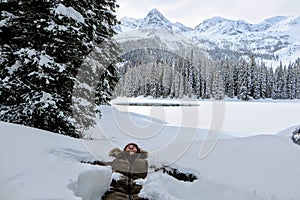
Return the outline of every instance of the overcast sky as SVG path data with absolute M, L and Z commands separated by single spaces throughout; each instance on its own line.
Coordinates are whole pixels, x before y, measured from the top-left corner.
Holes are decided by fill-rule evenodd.
M 144 18 L 152 8 L 156 8 L 167 18 L 172 22 L 180 22 L 193 28 L 204 20 L 216 16 L 224 17 L 224 18 L 237 20 L 238 19 L 242 19 L 250 23 L 258 23 L 267 18 L 280 15 L 288 16 L 292 15 L 300 16 L 300 0 L 117 0 L 117 3 L 121 6 L 117 10 L 117 16 L 119 20 L 124 16 L 136 18 Z

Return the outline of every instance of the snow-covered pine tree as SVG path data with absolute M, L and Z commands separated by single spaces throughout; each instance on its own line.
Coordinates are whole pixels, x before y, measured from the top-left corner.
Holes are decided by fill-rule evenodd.
M 154 97 L 155 98 L 159 97 L 159 87 L 158 85 L 159 75 L 157 62 L 153 63 L 152 62 L 151 66 L 149 87 L 149 92 L 150 96 Z
M 185 83 L 186 85 L 185 81 L 185 77 L 180 73 L 178 73 L 178 82 L 179 80 L 178 89 L 179 87 L 178 94 L 178 98 L 183 98 L 185 94 Z
M 280 64 L 277 68 L 276 67 L 274 78 L 275 78 L 273 90 L 272 97 L 274 99 L 283 99 L 284 95 L 284 72 L 281 61 Z
M 164 64 L 163 60 L 161 63 L 158 63 L 157 70 L 157 97 L 159 97 L 163 96 L 163 92 L 164 88 L 165 88 L 163 84 L 164 69 L 164 65 L 163 62 Z
M 272 68 L 268 68 L 270 69 L 267 69 L 267 82 L 266 84 L 267 88 L 266 97 L 268 98 L 272 98 L 274 87 L 275 80 L 274 75 L 273 69 Z
M 182 75 L 180 71 L 180 68 L 178 60 L 175 60 L 173 64 L 172 65 L 172 80 L 171 95 L 170 93 L 171 98 L 180 98 L 180 94 L 182 94 L 182 91 L 180 87 L 180 84 L 182 80 L 180 79 L 182 79 Z
M 127 97 L 131 97 L 135 94 L 134 93 L 135 88 L 133 88 L 134 86 L 134 68 L 129 68 L 131 69 L 128 69 L 126 73 L 123 78 L 124 78 L 125 81 L 124 82 L 125 85 L 123 86 L 124 88 L 124 95 Z
M 221 100 L 224 99 L 224 83 L 222 74 L 220 69 L 217 68 L 213 73 L 212 76 L 212 97 L 217 100 Z
M 162 67 L 162 81 L 161 90 L 162 94 L 161 94 L 163 98 L 169 97 L 171 89 L 172 81 L 172 67 L 170 65 L 172 64 L 164 64 Z
M 77 127 L 86 128 L 92 125 L 95 112 L 95 98 L 91 98 L 93 93 L 89 93 L 89 86 L 84 89 L 80 86 L 95 82 L 93 72 L 99 73 L 104 76 L 98 79 L 107 84 L 101 92 L 108 94 L 115 81 L 116 75 L 114 66 L 107 67 L 103 60 L 88 72 L 89 76 L 84 79 L 77 78 L 77 74 L 87 55 L 96 50 L 96 45 L 111 37 L 114 33 L 112 28 L 117 22 L 113 13 L 116 6 L 115 0 L 105 1 L 54 0 L 50 1 L 30 0 L 26 1 L 9 1 L 1 4 L 1 20 L 5 21 L 0 31 L 1 59 L 0 77 L 1 89 L 0 120 L 9 122 L 22 124 L 80 138 L 80 131 Z M 100 49 L 101 59 L 112 59 L 110 52 Z M 80 88 L 83 95 L 74 99 L 73 95 L 76 84 Z M 83 101 L 87 102 L 88 109 L 79 108 Z M 99 102 L 103 103 L 109 99 L 100 95 Z M 74 115 L 74 111 L 80 114 L 80 122 Z M 85 110 L 84 114 L 79 112 Z M 91 92 L 95 92 L 94 88 Z
M 262 63 L 261 70 L 261 81 L 260 85 L 261 91 L 261 95 L 260 93 L 261 98 L 265 99 L 266 97 L 267 99 L 267 76 L 268 78 L 267 73 L 267 69 L 264 63 Z
M 205 66 L 204 70 L 205 70 L 204 74 L 203 83 L 203 91 L 202 93 L 203 97 L 201 98 L 205 99 L 209 99 L 213 96 L 211 96 L 212 88 L 212 69 L 210 67 L 212 66 L 207 66 L 207 67 Z
M 287 100 L 289 97 L 288 91 L 287 88 L 288 81 L 287 83 L 288 77 L 287 79 L 288 75 L 288 71 L 286 66 L 284 66 L 283 73 L 283 78 L 284 84 L 283 88 L 283 92 L 282 96 L 283 94 L 283 99 Z
M 253 98 L 256 99 L 256 100 L 261 98 L 261 78 L 262 74 L 261 67 L 262 66 L 254 65 L 252 82 L 252 89 L 253 87 L 252 94 Z
M 176 80 L 177 76 L 177 72 L 175 68 L 176 63 L 174 62 L 176 61 L 172 61 L 171 66 L 172 72 L 171 81 L 170 96 L 172 98 L 176 98 L 176 84 L 177 84 L 176 82 L 177 78 Z
M 252 55 L 249 57 L 250 61 L 248 64 L 248 65 L 250 72 L 250 77 L 248 77 L 248 82 L 250 89 L 250 95 L 251 97 L 255 97 L 257 95 L 253 94 L 256 92 L 257 94 L 259 89 L 259 84 L 255 85 L 255 83 L 258 79 L 257 65 L 254 55 Z
M 202 96 L 202 71 L 200 67 L 197 70 L 196 68 L 195 77 L 195 92 L 197 99 L 200 99 Z
M 294 66 L 295 70 L 296 84 L 296 98 L 299 99 L 300 99 L 300 59 L 297 59 L 295 63 L 295 68 Z
M 287 98 L 290 99 L 295 99 L 296 97 L 296 79 L 295 74 L 296 74 L 294 70 L 295 68 L 290 64 L 288 67 L 287 71 L 286 84 L 286 88 Z
M 239 69 L 238 77 L 239 89 L 237 97 L 242 100 L 246 101 L 250 99 L 252 85 L 251 74 L 251 68 L 249 64 L 246 61 L 242 61 L 241 67 Z
M 234 84 L 235 86 L 234 77 L 234 68 L 231 64 L 227 58 L 225 61 L 221 61 L 221 67 L 223 75 L 224 81 L 224 89 L 225 95 L 226 95 L 231 98 L 235 97 L 234 96 Z
M 187 85 L 186 83 L 187 91 L 186 89 L 187 94 L 186 95 L 191 98 L 195 93 L 195 67 L 189 62 L 186 63 L 187 67 L 187 75 L 186 73 L 187 79 L 186 79 L 187 81 Z

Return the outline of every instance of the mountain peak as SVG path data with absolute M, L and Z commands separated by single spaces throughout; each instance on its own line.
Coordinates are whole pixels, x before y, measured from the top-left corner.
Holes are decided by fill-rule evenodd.
M 142 25 L 141 23 L 142 27 L 148 26 L 147 27 L 157 28 L 160 28 L 165 27 L 163 28 L 171 29 L 172 25 L 172 23 L 166 18 L 155 8 L 153 8 L 143 20 Z
M 150 10 L 146 17 L 143 19 L 148 19 L 146 18 L 161 20 L 168 21 L 170 21 L 166 19 L 161 12 L 158 11 L 158 9 L 154 8 L 151 10 Z
M 170 31 L 179 32 L 187 32 L 193 30 L 192 28 L 186 26 L 181 23 L 178 22 L 174 23 L 170 22 L 166 17 L 164 17 L 162 13 L 155 8 L 154 8 L 142 19 L 137 19 L 125 17 L 124 16 L 121 20 L 121 25 L 116 26 L 116 31 L 119 32 L 131 30 L 136 29 L 166 29 Z
M 151 12 L 152 14 L 159 13 L 161 13 L 156 9 L 158 8 L 153 8 L 149 11 L 149 15 Z
M 149 15 L 162 15 L 158 10 L 157 8 L 154 8 L 150 10 L 148 14 Z
M 247 22 L 243 20 L 233 20 L 227 19 L 220 17 L 214 17 L 203 21 L 202 23 L 195 27 L 195 30 L 201 32 L 206 32 L 212 34 L 220 34 L 225 35 L 223 34 L 232 35 L 242 34 L 253 31 L 251 29 L 252 25 Z
M 279 23 L 279 22 L 284 20 L 288 18 L 287 16 L 277 16 L 269 18 L 268 18 L 263 21 L 262 23 L 274 24 Z

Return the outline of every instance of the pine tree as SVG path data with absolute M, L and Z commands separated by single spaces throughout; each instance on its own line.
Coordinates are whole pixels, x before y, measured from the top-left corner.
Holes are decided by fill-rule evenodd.
M 171 64 L 172 70 L 171 82 L 171 86 L 170 97 L 172 98 L 176 98 L 176 87 L 177 81 L 176 83 L 177 72 L 175 67 L 176 63 L 174 60 Z
M 268 98 L 272 98 L 273 94 L 275 79 L 274 77 L 274 73 L 272 68 L 269 68 L 267 71 L 267 78 L 266 82 L 267 80 L 266 85 L 267 88 L 266 93 L 266 97 Z
M 153 98 L 158 98 L 159 96 L 159 73 L 157 67 L 158 69 L 157 63 L 153 63 L 151 67 L 150 80 L 149 84 L 150 94 Z
M 201 73 L 202 71 L 200 67 L 198 67 L 200 68 L 196 70 L 195 74 L 196 74 L 195 87 L 196 93 L 195 91 L 197 99 L 200 99 L 202 96 L 202 73 Z
M 261 71 L 261 67 L 260 67 L 256 65 L 255 67 L 254 65 L 252 80 L 252 85 L 253 91 L 252 95 L 255 100 L 256 98 L 256 100 L 261 98 L 261 77 L 262 73 Z
M 287 79 L 286 83 L 286 87 L 287 97 L 289 99 L 295 99 L 296 97 L 296 81 L 295 72 L 292 67 L 291 64 L 288 67 L 287 75 L 286 79 Z
M 217 100 L 222 100 L 224 97 L 224 86 L 223 77 L 221 73 L 221 70 L 217 70 L 213 73 L 212 88 L 212 97 Z
M 267 99 L 267 81 L 268 83 L 267 77 L 268 79 L 267 73 L 267 69 L 264 63 L 263 62 L 261 69 L 261 86 L 260 84 L 261 91 L 261 95 L 260 93 L 261 98 L 265 99 L 266 97 Z
M 117 22 L 113 13 L 116 6 L 115 1 L 102 1 L 92 0 L 88 1 L 70 0 L 55 0 L 51 1 L 17 1 L 1 3 L 1 19 L 6 21 L 5 25 L 1 27 L 0 35 L 1 53 L 4 59 L 1 60 L 0 76 L 1 86 L 1 111 L 0 120 L 10 122 L 22 124 L 80 138 L 81 129 L 85 129 L 94 124 L 94 119 L 96 110 L 96 102 L 101 103 L 107 102 L 117 78 L 116 70 L 112 64 L 114 60 L 113 55 L 116 55 L 117 48 L 111 45 L 107 45 L 102 49 L 98 48 L 100 44 L 115 33 L 112 28 Z M 97 83 L 99 96 L 95 96 Z
M 288 79 L 287 77 L 288 75 L 288 71 L 286 66 L 284 66 L 283 73 L 283 87 L 282 98 L 286 100 L 290 97 L 289 96 L 287 88 L 288 82 L 287 83 Z
M 164 98 L 169 97 L 171 91 L 172 81 L 172 67 L 166 64 L 164 64 L 162 68 L 162 82 L 161 89 L 162 95 Z
M 238 95 L 237 97 L 242 100 L 246 101 L 250 99 L 252 85 L 251 82 L 251 68 L 247 62 L 245 61 L 243 61 L 243 62 L 240 69 L 238 76 L 239 87 L 238 90 Z
M 182 71 L 180 74 L 179 72 L 177 77 L 178 83 L 177 82 L 178 86 L 178 98 L 183 98 L 186 93 L 185 88 L 186 90 L 185 84 L 186 86 L 186 78 L 183 74 Z
M 233 98 L 235 94 L 234 93 L 234 88 L 235 84 L 234 79 L 234 67 L 232 66 L 230 66 L 228 59 L 221 64 L 225 75 L 223 75 L 224 77 L 224 87 L 225 93 L 228 97 Z
M 195 69 L 193 65 L 191 65 L 188 61 L 187 66 L 187 85 L 186 83 L 187 87 L 187 95 L 190 99 L 195 93 L 195 87 L 196 83 L 195 82 Z
M 295 79 L 296 83 L 296 89 L 295 94 L 296 92 L 296 98 L 299 99 L 300 99 L 300 59 L 298 59 L 295 63 L 295 68 L 294 66 L 295 70 L 295 74 L 296 80 Z
M 282 63 L 281 62 L 278 68 L 277 66 L 275 73 L 275 77 L 274 77 L 275 79 L 273 91 L 272 98 L 275 99 L 283 99 L 284 97 L 284 84 L 285 86 L 284 77 L 284 73 L 282 65 Z
M 211 98 L 212 86 L 212 75 L 213 74 L 209 73 L 207 74 L 206 74 L 204 82 L 204 86 L 203 97 L 205 99 L 209 99 Z

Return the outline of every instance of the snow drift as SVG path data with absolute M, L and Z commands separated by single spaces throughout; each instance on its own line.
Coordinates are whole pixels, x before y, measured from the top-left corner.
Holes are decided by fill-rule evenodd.
M 96 131 L 107 131 L 111 134 L 111 138 L 104 137 L 93 140 L 80 140 L 35 129 L 7 123 L 0 123 L 1 132 L 0 151 L 1 164 L 0 189 L 0 199 L 20 200 L 43 199 L 68 199 L 98 200 L 104 192 L 108 189 L 111 179 L 115 176 L 109 167 L 97 166 L 81 163 L 81 161 L 104 160 L 109 160 L 108 151 L 115 146 L 121 147 L 131 138 L 118 137 L 118 126 L 114 121 L 114 115 L 119 115 L 123 121 L 128 117 L 136 123 L 142 125 L 150 121 L 157 124 L 161 123 L 167 126 L 163 131 L 159 139 L 155 141 L 139 140 L 140 146 L 150 150 L 149 164 L 158 166 L 166 163 L 177 153 L 177 149 L 187 141 L 165 143 L 169 136 L 176 130 L 175 126 L 166 125 L 164 122 L 136 114 L 120 112 L 111 107 L 104 106 L 103 119 L 111 123 L 102 123 Z M 297 199 L 300 195 L 298 188 L 299 179 L 297 175 L 300 167 L 300 161 L 296 158 L 300 150 L 287 136 L 291 133 L 282 131 L 279 135 L 264 135 L 241 138 L 221 138 L 210 154 L 203 159 L 199 159 L 199 149 L 204 141 L 202 137 L 196 137 L 192 144 L 176 160 L 171 162 L 171 166 L 176 168 L 183 172 L 192 172 L 198 176 L 198 180 L 191 182 L 179 181 L 166 174 L 149 170 L 147 178 L 139 181 L 144 187 L 139 195 L 152 199 L 171 199 L 175 200 L 182 199 L 194 200 L 198 199 L 217 200 L 223 199 L 233 200 L 248 199 L 275 200 L 288 200 Z M 154 148 L 162 148 L 167 144 L 170 151 L 160 151 Z M 188 128 L 180 128 L 189 132 Z

